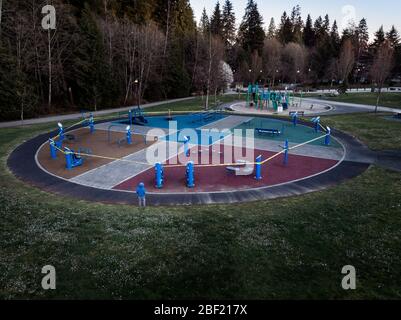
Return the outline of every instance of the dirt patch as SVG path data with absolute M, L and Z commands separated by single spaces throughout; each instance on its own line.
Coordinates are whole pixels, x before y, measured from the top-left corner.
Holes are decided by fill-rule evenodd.
M 38 156 L 38 160 L 41 166 L 51 173 L 64 178 L 70 179 L 96 168 L 109 163 L 115 159 L 125 157 L 129 155 L 151 146 L 154 142 L 148 142 L 145 145 L 145 137 L 141 135 L 132 135 L 132 144 L 122 143 L 117 143 L 125 138 L 125 133 L 113 132 L 110 133 L 110 143 L 108 132 L 103 130 L 98 130 L 92 135 L 87 128 L 82 128 L 70 133 L 75 137 L 75 141 L 71 142 L 65 141 L 64 146 L 77 151 L 81 148 L 90 149 L 93 155 L 96 155 L 113 158 L 113 159 L 104 159 L 93 157 L 84 157 L 84 164 L 72 170 L 67 170 L 65 166 L 66 164 L 64 155 L 58 151 L 58 158 L 53 160 L 50 156 L 49 144 L 45 144 L 39 151 Z

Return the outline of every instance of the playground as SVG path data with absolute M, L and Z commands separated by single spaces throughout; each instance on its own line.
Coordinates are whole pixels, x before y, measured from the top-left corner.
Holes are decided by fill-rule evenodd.
M 19 177 L 54 193 L 70 194 L 75 197 L 96 202 L 119 203 L 135 203 L 136 188 L 141 183 L 145 184 L 150 205 L 209 203 L 228 203 L 277 198 L 321 190 L 358 175 L 367 169 L 368 165 L 352 163 L 351 138 L 323 124 L 320 117 L 300 117 L 301 112 L 287 111 L 287 116 L 278 118 L 264 115 L 241 115 L 219 110 L 183 114 L 149 115 L 139 108 L 135 108 L 112 119 L 95 119 L 92 114 L 84 115 L 80 122 L 66 128 L 60 122 L 55 127 L 55 131 L 27 142 L 18 148 L 11 157 L 17 161 L 22 157 L 33 160 L 33 165 L 13 168 Z
M 280 115 L 297 112 L 301 116 L 308 116 L 324 114 L 334 109 L 330 106 L 323 103 L 311 103 L 304 99 L 302 91 L 299 96 L 295 96 L 294 92 L 289 90 L 279 91 L 275 91 L 260 86 L 256 84 L 252 84 L 248 86 L 246 97 L 246 101 L 237 103 L 231 106 L 231 110 L 240 113 L 260 115 Z

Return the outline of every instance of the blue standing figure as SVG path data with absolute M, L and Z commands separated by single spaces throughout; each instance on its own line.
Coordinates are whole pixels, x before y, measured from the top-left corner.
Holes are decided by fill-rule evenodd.
M 136 192 L 136 193 L 138 197 L 138 203 L 139 207 L 146 207 L 146 191 L 147 193 L 144 183 L 141 182 L 137 187 Z

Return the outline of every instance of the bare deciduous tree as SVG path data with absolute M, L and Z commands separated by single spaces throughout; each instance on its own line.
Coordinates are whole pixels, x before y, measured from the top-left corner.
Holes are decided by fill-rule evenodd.
M 339 79 L 342 83 L 342 93 L 345 93 L 347 90 L 348 82 L 348 78 L 354 66 L 355 62 L 355 57 L 354 48 L 351 40 L 347 39 L 344 43 L 341 49 L 340 55 L 338 60 L 337 63 L 337 67 Z
M 307 53 L 306 49 L 298 43 L 289 43 L 284 48 L 282 57 L 283 69 L 284 74 L 287 79 L 296 83 L 300 80 L 302 80 L 304 76 L 305 66 L 306 65 Z
M 282 45 L 277 39 L 273 38 L 265 40 L 264 51 L 264 67 L 263 69 L 265 73 L 269 78 L 271 82 L 271 86 L 274 87 L 276 78 L 280 72 L 281 66 Z
M 380 47 L 375 57 L 374 62 L 371 69 L 371 75 L 372 79 L 376 86 L 377 96 L 375 112 L 377 112 L 378 108 L 383 87 L 385 82 L 388 78 L 391 72 L 393 66 L 394 60 L 394 50 L 387 39 Z

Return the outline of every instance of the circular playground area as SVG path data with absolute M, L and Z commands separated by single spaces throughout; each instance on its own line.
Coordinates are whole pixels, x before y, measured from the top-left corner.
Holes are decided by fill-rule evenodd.
M 324 189 L 361 174 L 370 165 L 352 161 L 354 147 L 360 143 L 349 136 L 325 126 L 318 117 L 303 122 L 297 114 L 288 110 L 287 120 L 258 115 L 240 115 L 215 111 L 169 116 L 145 116 L 141 109 L 135 109 L 120 118 L 109 121 L 98 121 L 89 115 L 76 125 L 65 129 L 62 124 L 55 125 L 55 131 L 35 138 L 16 148 L 8 160 L 8 165 L 17 177 L 46 191 L 85 200 L 107 203 L 136 204 L 136 188 L 141 183 L 145 184 L 148 205 L 164 205 L 243 202 L 297 195 Z

